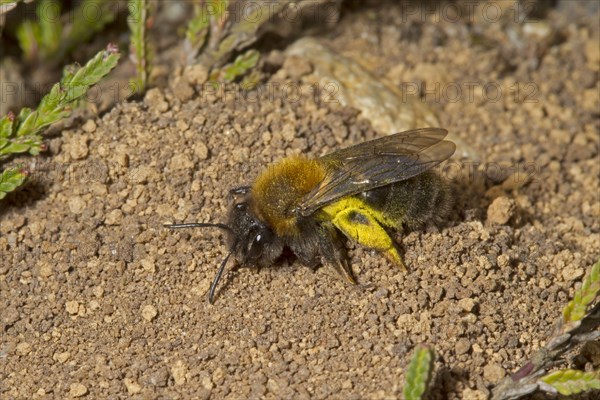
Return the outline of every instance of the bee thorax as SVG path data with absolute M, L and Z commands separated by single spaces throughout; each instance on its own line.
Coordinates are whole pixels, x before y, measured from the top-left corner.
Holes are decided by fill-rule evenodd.
M 315 161 L 297 157 L 286 159 L 275 165 L 266 169 L 256 180 L 252 188 L 252 206 L 256 213 L 268 223 L 279 236 L 294 236 L 298 234 L 298 207 L 303 197 L 313 189 L 318 183 L 322 181 L 325 174 L 323 167 Z

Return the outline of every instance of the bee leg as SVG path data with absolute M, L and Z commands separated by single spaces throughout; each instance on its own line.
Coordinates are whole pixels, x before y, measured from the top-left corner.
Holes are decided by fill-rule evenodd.
M 340 245 L 337 243 L 337 234 L 335 228 L 332 224 L 325 224 L 319 234 L 319 245 L 321 254 L 327 264 L 332 265 L 341 278 L 352 285 L 356 285 L 357 283 L 353 275 L 349 264 L 346 260 Z
M 239 186 L 241 187 L 236 187 L 229 190 L 229 196 L 230 198 L 234 198 L 236 196 L 242 195 L 246 195 L 251 189 L 251 187 L 249 186 Z
M 406 271 L 406 266 L 392 239 L 383 227 L 377 220 L 368 210 L 348 207 L 341 210 L 337 213 L 333 219 L 333 224 L 349 238 L 368 248 L 380 251 L 384 253 L 388 259 L 399 266 L 401 270 Z
M 357 283 L 353 275 L 348 263 L 343 260 L 335 260 L 337 261 L 333 263 L 333 265 L 335 269 L 342 279 L 343 279 L 347 282 L 353 285 L 356 285 Z

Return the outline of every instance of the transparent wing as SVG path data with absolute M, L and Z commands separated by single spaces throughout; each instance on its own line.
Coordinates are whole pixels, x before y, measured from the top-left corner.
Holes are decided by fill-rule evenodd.
M 318 160 L 325 165 L 327 172 L 325 179 L 303 198 L 297 210 L 302 215 L 307 216 L 313 213 L 318 209 L 342 197 L 353 195 L 414 177 L 434 167 L 451 156 L 455 150 L 455 143 L 444 139 L 447 134 L 447 130 L 440 128 L 422 128 L 394 134 L 381 138 L 369 141 L 326 155 Z

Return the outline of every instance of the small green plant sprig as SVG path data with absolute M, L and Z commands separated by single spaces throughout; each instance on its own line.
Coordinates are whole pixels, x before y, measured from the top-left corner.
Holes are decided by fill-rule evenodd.
M 188 57 L 188 64 L 194 64 L 199 53 L 203 51 L 209 40 L 213 43 L 218 42 L 222 31 L 223 32 L 226 20 L 226 12 L 229 5 L 228 0 L 208 0 L 204 1 L 196 1 L 194 8 L 194 15 L 187 25 L 185 46 Z
M 592 268 L 589 276 L 584 280 L 580 289 L 576 291 L 574 297 L 563 310 L 562 329 L 570 331 L 580 326 L 581 322 L 588 312 L 590 304 L 592 304 L 600 292 L 600 259 Z
M 229 0 L 207 0 L 205 1 L 196 1 L 194 5 L 194 15 L 188 24 L 185 36 L 185 49 L 188 56 L 188 64 L 194 64 L 199 61 L 196 59 L 201 52 L 205 51 L 206 46 L 214 47 L 218 42 L 221 35 L 225 28 L 227 17 L 226 13 L 229 6 Z
M 18 187 L 22 185 L 28 176 L 28 172 L 22 169 L 16 168 L 10 168 L 3 171 L 0 175 L 0 200 L 4 198 L 8 193 L 14 191 Z
M 583 282 L 581 288 L 576 291 L 574 297 L 563 310 L 562 317 L 557 324 L 554 335 L 543 348 L 538 351 L 528 362 L 516 372 L 499 383 L 492 391 L 492 400 L 501 400 L 516 399 L 540 390 L 555 394 L 569 395 L 600 388 L 600 371 L 593 371 L 587 372 L 569 369 L 564 369 L 550 373 L 546 372 L 555 362 L 558 357 L 579 343 L 584 343 L 600 339 L 600 332 L 597 328 L 600 324 L 600 273 L 600 260 L 592 266 L 590 272 Z
M 252 8 L 236 7 L 229 9 L 229 0 L 207 0 L 198 2 L 194 8 L 194 15 L 188 24 L 184 46 L 188 59 L 188 64 L 203 64 L 210 72 L 211 81 L 217 81 L 232 82 L 248 74 L 243 83 L 244 88 L 249 89 L 256 85 L 260 77 L 258 73 L 251 73 L 258 62 L 260 54 L 254 50 L 246 50 L 260 37 L 260 29 L 293 1 L 289 0 L 274 2 L 262 0 L 252 3 Z M 226 64 L 235 54 L 239 54 L 233 62 Z M 300 1 L 295 7 L 300 7 L 308 1 Z
M 250 90 L 257 86 L 261 78 L 260 72 L 255 68 L 258 63 L 260 54 L 256 51 L 247 49 L 268 29 L 268 24 L 283 14 L 288 7 L 292 10 L 294 15 L 301 15 L 301 10 L 329 2 L 331 0 L 286 0 L 275 2 L 267 0 L 259 0 L 249 3 L 248 7 L 240 6 L 237 2 L 235 7 L 231 7 L 229 0 L 195 0 L 194 14 L 187 26 L 183 48 L 187 58 L 187 65 L 202 64 L 209 72 L 211 82 L 223 81 L 230 82 L 241 80 L 241 87 L 246 90 Z M 234 62 L 230 60 L 236 55 Z
M 403 390 L 404 400 L 418 400 L 423 399 L 428 388 L 432 377 L 433 365 L 435 354 L 432 348 L 426 345 L 419 345 L 416 348 L 410 363 L 406 372 L 405 384 Z
M 17 28 L 16 35 L 20 46 L 24 54 L 24 58 L 30 62 L 42 60 L 57 62 L 73 51 L 78 45 L 87 41 L 96 33 L 100 31 L 115 19 L 116 13 L 114 8 L 116 3 L 110 0 L 83 0 L 70 14 L 71 23 L 66 23 L 61 16 L 61 2 L 54 0 L 39 0 L 36 4 L 36 20 L 24 20 Z M 90 10 L 94 10 L 94 17 L 89 17 Z
M 61 3 L 55 0 L 40 0 L 36 5 L 36 21 L 27 19 L 20 24 L 17 29 L 16 34 L 18 40 L 25 57 L 29 62 L 34 61 L 38 57 L 44 59 L 48 59 L 58 51 L 61 42 L 62 26 L 59 19 L 61 12 Z
M 128 25 L 131 33 L 130 48 L 130 57 L 136 67 L 136 78 L 131 81 L 131 85 L 135 93 L 143 93 L 148 83 L 149 67 L 150 67 L 146 36 L 146 31 L 149 11 L 147 1 L 145 0 L 129 0 L 128 5 L 129 12 L 128 21 Z
M 120 54 L 114 45 L 109 45 L 106 49 L 99 52 L 82 67 L 65 68 L 64 75 L 60 82 L 54 85 L 48 94 L 43 97 L 37 109 L 23 108 L 18 115 L 10 113 L 0 119 L 0 161 L 5 160 L 13 155 L 27 152 L 32 155 L 37 155 L 43 149 L 41 132 L 50 125 L 70 115 L 74 103 L 84 96 L 88 89 L 98 82 L 112 70 L 117 64 Z M 0 176 L 0 199 L 4 198 L 6 194 L 23 184 L 27 175 L 25 171 L 16 167 L 3 170 Z
M 234 82 L 237 78 L 245 75 L 257 65 L 260 57 L 260 53 L 257 50 L 251 49 L 237 57 L 233 62 L 224 66 L 220 69 L 213 71 L 210 77 L 211 81 Z
M 541 378 L 542 382 L 549 386 L 545 391 L 552 392 L 556 391 L 563 395 L 571 395 L 594 389 L 600 389 L 600 371 L 587 372 L 576 370 L 567 369 L 565 370 L 560 370 L 547 375 Z

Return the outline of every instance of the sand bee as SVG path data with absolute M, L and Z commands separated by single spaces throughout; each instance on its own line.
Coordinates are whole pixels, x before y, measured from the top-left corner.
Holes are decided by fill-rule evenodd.
M 190 223 L 165 225 L 170 228 L 203 227 L 216 227 L 226 230 L 230 250 L 222 262 L 210 288 L 208 298 L 211 305 L 214 300 L 215 289 L 231 255 L 240 263 L 264 266 L 274 263 L 287 246 L 303 263 L 311 267 L 321 263 L 332 265 L 347 282 L 356 283 L 347 260 L 342 240 L 344 236 L 368 248 L 380 251 L 405 271 L 405 264 L 387 230 L 401 230 L 404 224 L 410 228 L 419 227 L 429 221 L 437 221 L 446 215 L 450 207 L 450 195 L 441 178 L 430 169 L 452 156 L 455 150 L 454 143 L 445 139 L 447 131 L 440 128 L 424 128 L 398 133 L 359 144 L 313 160 L 299 156 L 286 158 L 266 168 L 250 186 L 233 189 L 231 193 L 243 197 L 231 207 L 227 223 Z

